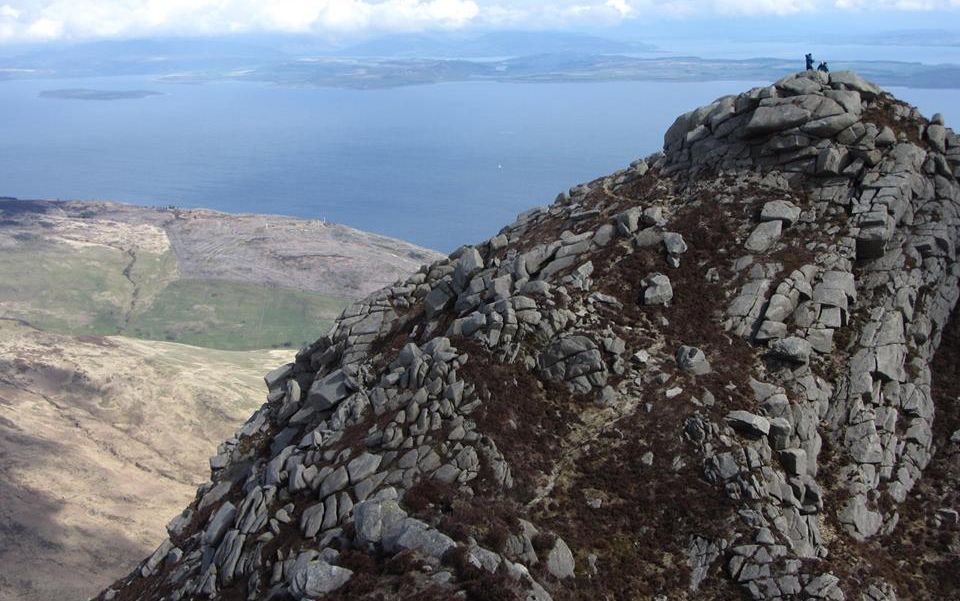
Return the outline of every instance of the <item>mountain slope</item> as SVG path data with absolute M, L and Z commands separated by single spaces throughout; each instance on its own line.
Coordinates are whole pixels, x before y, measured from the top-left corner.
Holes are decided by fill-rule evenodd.
M 231 215 L 203 210 L 156 209 L 106 203 L 24 201 L 0 199 L 0 523 L 0 601 L 44 601 L 55 598 L 85 598 L 101 589 L 135 558 L 154 548 L 170 515 L 186 504 L 209 468 L 205 457 L 261 403 L 262 375 L 270 365 L 290 359 L 294 352 L 257 350 L 298 345 L 325 332 L 345 305 L 439 255 L 396 240 L 337 225 L 264 215 Z M 246 352 L 202 348 L 157 340 L 171 340 Z
M 130 557 L 144 554 L 157 544 L 157 533 L 173 511 L 187 501 L 206 468 L 205 455 L 255 408 L 263 385 L 258 373 L 289 357 L 289 351 L 230 352 L 118 337 L 69 337 L 43 332 L 13 321 L 0 320 L 0 532 L 4 541 L 0 548 L 0 600 L 11 601 L 81 598 L 101 588 Z
M 664 152 L 571 191 L 547 208 L 528 211 L 489 242 L 469 246 L 347 309 L 332 332 L 268 375 L 268 400 L 211 461 L 212 481 L 198 490 L 195 502 L 168 525 L 169 540 L 99 599 L 835 599 L 950 599 L 958 549 L 956 482 L 957 392 L 954 374 L 930 370 L 941 341 L 956 343 L 956 324 L 947 325 L 958 295 L 956 252 L 960 137 L 851 73 L 807 73 L 716 102 L 680 117 L 666 134 Z M 951 344 L 933 363 L 948 366 L 958 350 Z

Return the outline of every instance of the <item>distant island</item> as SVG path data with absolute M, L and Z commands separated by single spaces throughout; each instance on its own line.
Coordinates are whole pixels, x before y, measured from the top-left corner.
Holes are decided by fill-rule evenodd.
M 39 93 L 39 97 L 73 100 L 99 100 L 104 101 L 115 100 L 138 99 L 154 96 L 163 95 L 162 93 L 148 90 L 107 90 L 81 89 L 66 89 L 44 90 Z
M 230 80 L 255 81 L 282 85 L 372 89 L 461 81 L 536 82 L 661 81 L 691 82 L 696 81 L 752 81 L 775 80 L 797 68 L 797 60 L 774 58 L 757 58 L 738 60 L 672 56 L 651 58 L 632 55 L 598 54 L 542 54 L 491 60 L 477 60 L 453 58 L 395 58 L 327 56 L 303 57 L 282 62 L 271 62 L 241 70 L 195 70 L 157 77 L 162 83 L 199 83 Z M 951 64 L 935 65 L 896 61 L 835 61 L 830 64 L 836 70 L 855 70 L 883 85 L 917 88 L 960 88 L 960 66 Z

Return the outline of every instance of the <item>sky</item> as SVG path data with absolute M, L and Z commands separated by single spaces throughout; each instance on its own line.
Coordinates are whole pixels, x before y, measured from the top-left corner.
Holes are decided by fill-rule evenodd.
M 905 26 L 941 26 L 960 21 L 960 0 L 0 0 L 0 43 L 29 43 L 145 37 L 214 35 L 249 33 L 307 33 L 332 36 L 361 36 L 381 33 L 486 29 L 627 29 L 661 23 L 675 24 L 687 22 L 732 23 L 761 19 L 765 27 L 798 19 L 815 25 L 820 20 L 835 24 L 869 22 L 872 27 L 895 29 Z

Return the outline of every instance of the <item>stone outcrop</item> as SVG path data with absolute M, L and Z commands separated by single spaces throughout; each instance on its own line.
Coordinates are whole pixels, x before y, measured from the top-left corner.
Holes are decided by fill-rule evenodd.
M 295 363 L 268 374 L 268 401 L 211 461 L 212 479 L 168 529 L 169 538 L 152 557 L 101 595 L 101 599 L 462 598 L 472 599 L 747 598 L 776 600 L 936 598 L 936 584 L 922 575 L 894 574 L 868 553 L 893 553 L 875 541 L 897 535 L 903 506 L 936 455 L 938 404 L 958 401 L 936 397 L 930 365 L 957 300 L 960 137 L 851 73 L 807 73 L 717 101 L 680 117 L 666 134 L 664 152 L 561 195 L 550 207 L 532 209 L 485 243 L 466 247 L 347 309 L 329 335 L 299 352 Z M 936 512 L 939 527 L 956 529 L 956 507 Z

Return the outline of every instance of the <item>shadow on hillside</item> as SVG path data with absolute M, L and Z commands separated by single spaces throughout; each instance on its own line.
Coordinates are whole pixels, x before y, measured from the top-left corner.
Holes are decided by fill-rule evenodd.
M 22 425 L 0 414 L 0 601 L 48 601 L 52 599 L 77 599 L 88 598 L 131 570 L 149 551 L 126 535 L 119 526 L 105 530 L 96 530 L 64 523 L 63 514 L 73 499 L 58 497 L 55 491 L 44 491 L 37 486 L 41 473 L 33 474 L 30 467 L 46 465 L 70 454 L 71 450 L 65 446 L 28 433 Z M 0 388 L 0 408 L 13 405 Z M 98 512 L 96 507 L 78 507 L 86 515 Z

